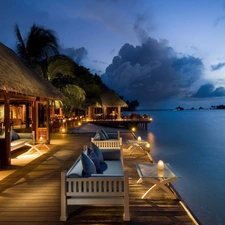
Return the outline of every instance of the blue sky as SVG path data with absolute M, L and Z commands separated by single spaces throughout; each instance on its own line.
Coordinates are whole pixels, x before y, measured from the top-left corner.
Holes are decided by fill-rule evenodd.
M 102 76 L 104 82 L 127 100 L 137 99 L 140 103 L 140 108 L 174 108 L 180 105 L 185 108 L 200 107 L 208 108 L 212 105 L 225 104 L 225 81 L 224 77 L 225 67 L 225 1 L 221 0 L 124 0 L 11 0 L 4 1 L 0 0 L 0 41 L 7 46 L 15 50 L 16 39 L 14 32 L 14 24 L 18 24 L 23 37 L 28 33 L 30 27 L 35 23 L 56 32 L 60 45 L 60 51 L 70 56 L 79 64 L 89 68 L 91 72 Z

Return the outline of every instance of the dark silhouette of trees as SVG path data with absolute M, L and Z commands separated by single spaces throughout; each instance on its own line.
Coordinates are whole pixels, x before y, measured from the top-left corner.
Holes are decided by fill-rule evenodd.
M 34 66 L 38 63 L 40 62 L 48 56 L 59 54 L 58 49 L 58 41 L 55 35 L 54 31 L 46 29 L 41 26 L 39 26 L 35 24 L 32 25 L 29 32 L 25 38 L 24 37 L 23 39 L 18 26 L 16 23 L 15 28 L 15 32 L 17 39 L 16 47 L 17 53 L 22 60 L 30 65 Z

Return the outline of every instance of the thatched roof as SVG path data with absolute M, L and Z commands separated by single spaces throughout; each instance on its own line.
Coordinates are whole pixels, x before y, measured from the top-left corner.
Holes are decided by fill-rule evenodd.
M 101 92 L 100 101 L 96 101 L 95 105 L 93 105 L 91 106 L 98 107 L 128 107 L 128 106 L 114 91 L 109 89 L 105 87 L 101 90 Z
M 4 45 L 0 41 L 0 91 L 4 91 L 35 97 L 41 97 L 51 99 L 62 99 L 63 97 L 62 93 L 60 92 L 51 84 L 35 71 L 24 64 L 18 56 L 10 49 Z

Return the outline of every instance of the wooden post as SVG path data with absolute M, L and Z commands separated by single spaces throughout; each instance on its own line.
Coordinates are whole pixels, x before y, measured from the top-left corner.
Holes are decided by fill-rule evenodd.
M 47 101 L 46 117 L 47 129 L 47 136 L 48 138 L 47 143 L 50 144 L 50 112 L 49 101 Z
M 3 148 L 1 150 L 1 156 L 0 158 L 1 162 L 1 166 L 6 166 L 11 165 L 11 148 L 10 141 L 11 143 L 10 136 L 10 104 L 9 95 L 7 94 L 5 95 L 4 96 L 4 115 L 5 133 L 5 139 Z
M 91 120 L 92 118 L 91 117 L 92 111 L 90 105 L 88 108 L 88 119 Z
M 103 119 L 106 119 L 107 113 L 107 108 L 105 107 L 103 107 Z
M 121 108 L 122 107 L 118 106 L 118 115 L 117 119 L 119 119 L 120 121 L 121 117 Z
M 32 131 L 36 132 L 35 133 L 35 140 L 37 140 L 37 108 L 36 101 L 32 101 Z
M 29 121 L 30 123 L 29 118 L 30 118 L 29 111 L 29 102 L 27 102 L 25 107 L 26 113 L 26 119 L 25 117 L 26 124 L 26 128 L 29 128 L 29 124 L 30 126 Z
M 126 169 L 126 171 L 124 171 L 124 190 L 125 188 L 124 193 L 124 212 L 123 217 L 124 221 L 130 221 L 130 217 L 129 202 L 129 173 Z
M 66 188 L 66 171 L 62 171 L 61 174 L 61 210 L 60 221 L 66 221 L 67 219 L 67 203 Z

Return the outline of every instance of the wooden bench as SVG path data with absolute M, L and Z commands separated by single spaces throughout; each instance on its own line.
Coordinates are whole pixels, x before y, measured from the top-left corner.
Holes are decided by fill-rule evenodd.
M 123 171 L 123 158 L 121 149 L 117 150 L 117 154 L 119 151 L 119 155 L 118 159 L 112 160 L 109 159 L 104 161 L 107 165 L 115 166 L 115 174 L 106 174 L 108 173 L 100 174 L 93 174 L 88 177 L 79 176 L 73 173 L 75 167 L 80 168 L 78 165 L 81 159 L 79 158 L 73 165 L 68 172 L 63 170 L 61 173 L 61 212 L 60 221 L 66 221 L 68 216 L 67 213 L 67 209 L 69 205 L 123 205 L 124 209 L 123 217 L 124 221 L 130 221 L 129 204 L 129 176 L 128 171 Z M 120 163 L 122 169 L 118 173 L 118 163 Z M 116 150 L 109 150 L 109 155 L 113 156 L 112 155 L 112 151 L 116 151 Z M 105 155 L 108 151 L 104 151 Z M 106 160 L 106 155 L 104 157 Z
M 92 142 L 98 146 L 101 150 L 104 149 L 119 149 L 121 147 L 122 143 L 122 137 L 118 138 L 120 139 L 116 139 L 102 140 L 97 140 L 93 138 L 91 138 L 91 142 Z

